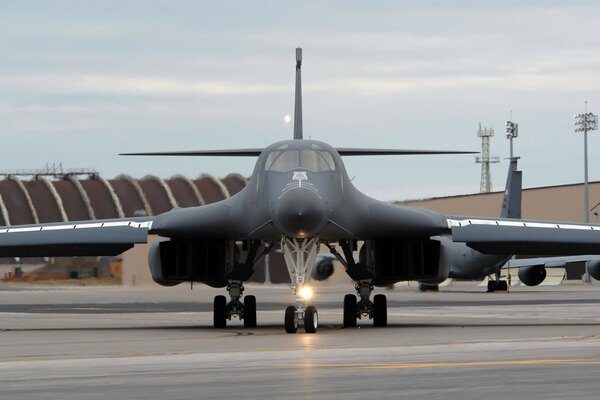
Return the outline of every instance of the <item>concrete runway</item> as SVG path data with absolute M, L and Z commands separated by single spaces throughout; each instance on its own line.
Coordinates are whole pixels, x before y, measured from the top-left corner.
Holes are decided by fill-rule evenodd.
M 413 287 L 388 291 L 390 327 L 374 328 L 364 320 L 357 329 L 341 329 L 342 297 L 350 287 L 318 287 L 318 306 L 321 325 L 318 334 L 285 334 L 282 327 L 283 311 L 291 297 L 288 287 L 247 287 L 246 293 L 258 296 L 258 329 L 247 330 L 237 320 L 224 330 L 212 330 L 211 298 L 220 291 L 204 287 L 150 288 L 60 288 L 0 285 L 0 399 L 103 399 L 316 398 L 523 399 L 598 399 L 600 390 L 600 286 L 568 286 L 518 289 L 508 294 L 487 294 L 472 285 L 459 285 L 438 293 L 418 293 Z

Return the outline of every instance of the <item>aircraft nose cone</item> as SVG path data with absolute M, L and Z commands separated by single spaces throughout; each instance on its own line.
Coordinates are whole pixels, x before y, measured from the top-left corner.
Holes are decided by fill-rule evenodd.
M 325 223 L 326 219 L 325 207 L 322 200 L 313 190 L 302 188 L 297 188 L 288 191 L 282 195 L 277 204 L 275 211 L 275 216 L 274 221 L 276 225 L 286 236 L 295 237 L 309 237 L 314 236 Z

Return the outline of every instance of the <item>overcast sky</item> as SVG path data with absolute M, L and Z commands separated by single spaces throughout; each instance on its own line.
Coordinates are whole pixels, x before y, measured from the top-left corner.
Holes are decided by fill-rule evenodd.
M 503 127 L 511 109 L 521 131 L 515 148 L 521 157 L 525 187 L 581 182 L 583 178 L 583 137 L 573 132 L 573 114 L 581 112 L 587 99 L 590 111 L 600 112 L 600 5 L 595 1 L 332 1 L 274 2 L 246 1 L 0 1 L 0 135 L 2 142 L 0 170 L 43 167 L 47 163 L 61 163 L 68 168 L 94 168 L 107 178 L 126 172 L 138 178 L 151 173 L 165 178 L 179 173 L 193 178 L 203 172 L 223 176 L 232 171 L 250 175 L 254 159 L 178 158 L 128 158 L 116 156 L 118 152 L 256 147 L 292 137 L 292 124 L 285 124 L 284 117 L 293 113 L 294 47 L 304 47 L 304 135 L 338 146 L 479 150 L 478 123 L 497 129 L 491 152 L 503 158 L 509 155 Z M 471 155 L 346 158 L 347 169 L 357 187 L 369 194 L 387 200 L 478 192 L 481 171 Z M 590 136 L 590 180 L 600 180 L 600 139 L 597 132 Z M 494 190 L 503 188 L 508 163 L 504 160 L 492 168 Z

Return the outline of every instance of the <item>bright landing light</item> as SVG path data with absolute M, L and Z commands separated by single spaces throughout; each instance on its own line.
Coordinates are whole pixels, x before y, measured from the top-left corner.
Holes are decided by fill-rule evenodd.
M 308 300 L 312 298 L 313 294 L 313 290 L 311 287 L 307 286 L 303 286 L 300 290 L 299 293 L 300 297 L 306 300 Z
M 284 123 L 288 124 L 289 123 L 291 122 L 291 115 L 288 114 L 283 117 L 284 121 Z

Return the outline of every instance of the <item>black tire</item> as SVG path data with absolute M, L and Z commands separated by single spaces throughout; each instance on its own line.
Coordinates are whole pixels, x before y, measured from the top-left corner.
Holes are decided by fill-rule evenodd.
M 422 292 L 439 292 L 439 285 L 435 284 L 429 284 L 419 283 L 419 290 Z
M 344 328 L 349 328 L 357 326 L 357 299 L 355 295 L 351 294 L 347 294 L 344 298 L 343 319 L 343 324 Z
M 308 306 L 305 310 L 304 319 L 304 328 L 306 333 L 316 333 L 318 328 L 318 315 L 316 307 L 312 306 Z
M 507 281 L 498 281 L 497 284 L 497 290 L 502 291 L 508 291 L 508 285 Z
M 256 307 L 256 299 L 254 295 L 249 295 L 244 297 L 244 311 L 243 309 L 244 316 L 244 328 L 254 328 L 257 326 Z
M 288 306 L 285 311 L 285 320 L 284 318 L 285 331 L 288 333 L 296 333 L 298 329 L 298 322 L 296 317 L 296 313 L 297 309 L 295 306 Z
M 379 327 L 383 327 L 387 326 L 387 301 L 386 296 L 382 294 L 374 295 L 374 302 L 373 300 L 374 307 L 374 311 L 373 322 L 374 326 Z
M 226 297 L 222 295 L 219 295 L 214 297 L 213 321 L 214 328 L 225 328 L 227 321 L 227 301 Z
M 495 280 L 488 280 L 487 287 L 487 292 L 492 293 L 496 291 L 497 289 L 497 285 Z

